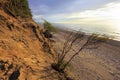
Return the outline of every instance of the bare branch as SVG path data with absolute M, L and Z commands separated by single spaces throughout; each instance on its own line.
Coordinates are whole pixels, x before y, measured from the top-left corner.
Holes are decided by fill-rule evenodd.
M 106 38 L 99 37 L 99 34 L 93 34 L 85 38 L 83 37 L 86 35 L 84 33 L 80 32 L 76 33 L 72 32 L 70 32 L 67 39 L 64 40 L 66 40 L 63 45 L 63 48 L 61 54 L 58 55 L 58 61 L 56 65 L 58 71 L 64 71 L 64 70 L 67 66 L 73 59 L 76 55 L 77 55 L 84 49 L 88 46 L 91 45 L 93 45 L 104 42 L 108 39 Z M 74 53 L 66 63 L 64 63 L 64 60 L 67 55 L 71 50 L 74 52 Z M 85 42 L 81 45 L 81 48 L 79 44 L 80 44 L 83 39 L 84 38 Z M 77 47 L 77 49 L 76 50 L 72 47 Z

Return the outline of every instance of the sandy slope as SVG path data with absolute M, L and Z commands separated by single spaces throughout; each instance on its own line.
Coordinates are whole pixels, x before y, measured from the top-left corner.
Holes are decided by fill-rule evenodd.
M 70 69 L 71 72 L 74 79 L 77 80 L 120 80 L 120 46 L 117 44 L 120 44 L 120 42 L 115 41 L 113 42 L 112 42 L 100 44 L 98 48 L 96 49 L 84 49 L 80 54 L 75 57 L 71 63 L 72 65 Z M 60 52 L 60 50 L 62 46 L 64 41 L 65 41 L 64 38 L 66 34 L 65 31 L 60 30 L 55 34 L 54 35 L 54 40 L 57 42 L 54 44 L 57 51 Z M 68 60 L 73 53 L 72 50 L 69 54 L 68 56 L 67 54 L 66 60 Z M 110 43 L 112 44 L 109 44 Z
M 51 68 L 51 64 L 53 61 L 53 59 L 51 55 L 51 52 L 45 52 L 44 48 L 45 50 L 50 49 L 50 47 L 48 39 L 44 37 L 44 36 L 42 33 L 43 28 L 39 26 L 32 20 L 28 20 L 26 21 L 22 19 L 17 19 L 5 13 L 4 11 L 0 10 L 0 80 L 18 80 L 16 79 L 22 80 L 58 80 L 60 76 L 59 74 L 52 69 Z M 42 46 L 45 45 L 47 46 Z M 16 78 L 15 77 L 16 75 Z

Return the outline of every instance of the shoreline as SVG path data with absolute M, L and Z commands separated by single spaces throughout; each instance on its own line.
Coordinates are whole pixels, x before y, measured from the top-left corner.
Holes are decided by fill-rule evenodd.
M 105 31 L 106 30 L 102 30 L 100 29 L 104 27 L 102 27 L 98 29 L 95 28 L 94 30 L 94 26 L 92 30 L 90 27 L 85 26 L 85 28 L 83 25 L 83 27 L 80 25 L 79 25 L 76 27 L 72 26 L 68 24 L 69 25 L 59 24 L 57 25 L 56 23 L 55 26 L 57 28 L 59 28 L 72 31 L 79 31 L 79 30 L 86 33 L 86 34 L 99 33 L 97 34 L 101 33 L 101 35 L 104 35 L 105 34 L 112 38 L 112 39 L 116 41 L 120 41 L 120 32 L 119 32 L 116 30 L 112 31 L 112 29 L 108 30 L 110 29 L 108 28 L 105 29 L 109 29 Z M 68 28 L 70 27 L 75 27 L 73 28 Z M 89 26 L 89 25 L 88 24 L 88 26 Z M 77 29 L 77 27 L 78 27 L 78 28 Z M 75 30 L 75 28 L 76 28 L 76 29 Z M 88 29 L 87 30 L 87 28 L 88 28 Z
M 120 41 L 114 40 L 108 40 L 108 42 L 107 43 L 113 46 L 115 46 L 120 47 Z
M 114 46 L 120 47 L 120 41 L 112 39 L 109 39 L 106 43 L 111 45 Z M 70 29 L 64 28 L 60 28 L 56 27 L 59 32 L 64 32 L 62 33 L 68 32 L 72 32 L 72 30 Z M 89 35 L 85 33 L 86 36 L 91 36 Z M 74 30 L 73 31 L 74 33 Z

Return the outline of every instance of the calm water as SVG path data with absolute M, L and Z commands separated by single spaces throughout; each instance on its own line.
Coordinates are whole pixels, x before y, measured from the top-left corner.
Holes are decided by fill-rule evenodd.
M 115 27 L 107 25 L 88 25 L 74 24 L 56 24 L 54 25 L 62 28 L 67 28 L 73 30 L 79 31 L 79 30 L 84 32 L 88 34 L 94 33 L 98 33 L 102 35 L 103 34 L 105 34 L 109 36 L 115 40 L 116 40 L 120 41 L 120 27 Z

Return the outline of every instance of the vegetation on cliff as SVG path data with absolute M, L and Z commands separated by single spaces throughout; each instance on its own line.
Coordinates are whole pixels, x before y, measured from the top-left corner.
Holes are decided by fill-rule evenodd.
M 26 0 L 5 0 L 3 1 L 0 2 L 1 7 L 0 5 L 1 9 L 2 9 L 6 12 L 15 17 L 19 17 L 18 16 L 22 18 L 31 18 L 32 16 L 31 12 L 29 8 L 28 1 Z
M 44 24 L 44 28 L 49 31 L 52 32 L 56 32 L 57 30 L 51 23 L 44 19 L 43 18 Z
M 45 28 L 44 34 L 46 38 L 52 38 L 52 32 L 56 32 L 57 30 L 51 23 L 44 19 L 42 19 L 44 22 L 43 26 L 44 24 L 44 30 Z

